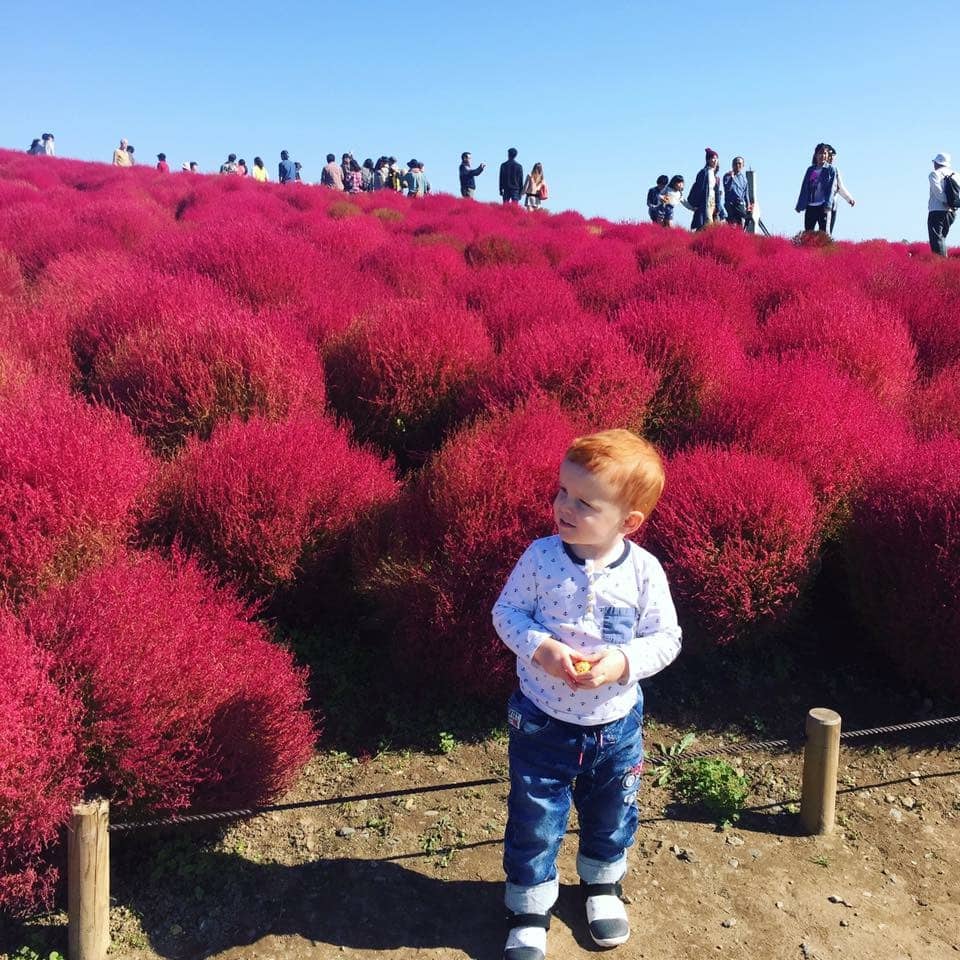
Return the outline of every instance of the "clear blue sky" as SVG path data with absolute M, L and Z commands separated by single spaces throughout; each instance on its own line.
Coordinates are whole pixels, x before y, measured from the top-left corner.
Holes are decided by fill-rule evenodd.
M 954 78 L 957 62 L 947 37 L 956 16 L 954 5 L 932 1 L 913 9 L 888 0 L 831 3 L 813 0 L 768 5 L 705 3 L 574 3 L 320 2 L 67 3 L 53 2 L 5 4 L 0 50 L 0 145 L 23 150 L 43 131 L 54 132 L 60 156 L 107 160 L 121 135 L 134 144 L 141 164 L 163 150 L 173 166 L 195 158 L 205 170 L 215 169 L 228 152 L 265 158 L 273 177 L 281 147 L 303 163 L 305 178 L 316 180 L 326 152 L 422 158 L 435 190 L 455 191 L 460 151 L 467 149 L 490 167 L 479 181 L 478 199 L 496 198 L 496 168 L 510 145 L 518 146 L 524 167 L 542 160 L 551 190 L 550 206 L 621 220 L 643 217 L 645 191 L 660 172 L 694 177 L 707 145 L 719 151 L 724 170 L 737 152 L 758 172 L 764 220 L 774 232 L 794 233 L 801 223 L 792 206 L 816 141 L 831 141 L 838 149 L 837 164 L 858 206 L 840 205 L 838 238 L 924 239 L 929 161 L 940 149 L 960 154 Z

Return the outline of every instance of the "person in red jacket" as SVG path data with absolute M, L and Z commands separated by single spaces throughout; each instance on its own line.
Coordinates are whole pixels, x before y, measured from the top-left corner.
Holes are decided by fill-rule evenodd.
M 165 153 L 159 153 L 157 156 L 157 161 L 156 167 L 157 171 L 164 173 L 169 173 L 169 167 L 167 162 Z

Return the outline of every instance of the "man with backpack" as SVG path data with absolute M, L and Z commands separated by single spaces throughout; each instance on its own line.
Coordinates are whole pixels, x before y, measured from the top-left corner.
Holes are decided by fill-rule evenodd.
M 933 170 L 929 175 L 928 230 L 929 241 L 933 253 L 946 258 L 947 252 L 946 237 L 957 215 L 957 210 L 960 205 L 960 183 L 951 167 L 951 156 L 945 153 L 938 153 L 933 159 Z

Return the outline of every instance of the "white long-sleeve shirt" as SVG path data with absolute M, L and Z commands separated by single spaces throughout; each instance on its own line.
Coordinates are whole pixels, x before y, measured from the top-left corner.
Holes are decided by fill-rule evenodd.
M 943 166 L 933 170 L 929 175 L 930 190 L 929 194 L 928 211 L 944 211 L 948 209 L 943 184 L 944 177 L 952 176 L 954 172 L 951 168 Z
M 658 673 L 678 656 L 681 644 L 681 632 L 663 568 L 650 553 L 627 540 L 620 558 L 598 570 L 591 560 L 579 560 L 557 535 L 534 541 L 519 559 L 493 609 L 493 623 L 504 644 L 517 655 L 517 672 L 522 693 L 544 712 L 563 721 L 589 726 L 610 722 L 626 715 L 637 701 L 637 681 Z M 622 652 L 629 668 L 626 680 L 592 689 L 571 690 L 563 680 L 552 676 L 531 660 L 539 644 L 552 636 L 584 655 L 595 654 L 614 646 Z
M 841 174 L 838 169 L 836 172 L 836 180 L 837 186 L 836 193 L 850 204 L 855 203 L 854 199 L 845 188 Z

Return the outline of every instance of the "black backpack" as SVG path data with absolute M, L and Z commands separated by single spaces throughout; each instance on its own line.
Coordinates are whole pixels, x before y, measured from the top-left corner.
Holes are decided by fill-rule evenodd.
M 957 209 L 960 205 L 960 183 L 956 178 L 956 174 L 952 173 L 943 179 L 943 188 L 947 207 L 952 210 Z

